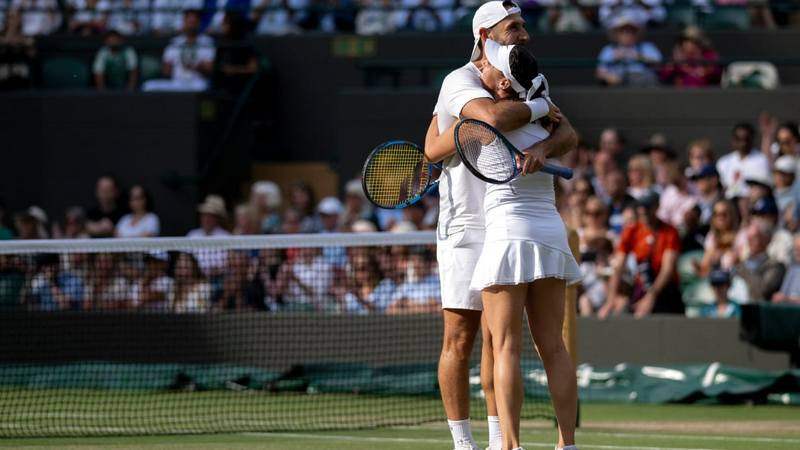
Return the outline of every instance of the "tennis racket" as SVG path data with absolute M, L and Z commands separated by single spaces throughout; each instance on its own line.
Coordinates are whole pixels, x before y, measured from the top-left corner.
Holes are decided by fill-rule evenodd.
M 397 140 L 384 143 L 373 149 L 365 162 L 362 172 L 362 183 L 365 194 L 370 201 L 377 206 L 386 209 L 397 209 L 404 208 L 418 201 L 438 185 L 438 179 L 434 181 L 434 168 L 442 168 L 438 165 L 425 162 L 423 150 L 417 145 L 406 141 Z
M 456 148 L 458 153 L 468 170 L 478 178 L 488 183 L 499 184 L 507 183 L 517 177 L 521 172 L 517 158 L 525 156 L 505 138 L 498 130 L 484 122 L 473 119 L 465 119 L 457 124 L 454 131 Z M 546 163 L 540 171 L 570 180 L 573 176 L 573 169 Z

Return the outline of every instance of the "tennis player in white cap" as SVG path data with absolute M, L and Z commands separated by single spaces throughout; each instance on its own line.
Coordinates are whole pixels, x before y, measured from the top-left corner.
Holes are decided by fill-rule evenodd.
M 518 5 L 511 1 L 489 1 L 477 10 L 473 19 L 474 44 L 469 62 L 449 74 L 444 80 L 426 137 L 425 150 L 426 158 L 431 161 L 442 161 L 443 167 L 439 185 L 440 201 L 437 234 L 437 247 L 444 325 L 443 347 L 440 358 L 438 376 L 445 410 L 456 450 L 474 450 L 479 448 L 472 437 L 469 413 L 469 360 L 476 334 L 481 325 L 481 293 L 469 289 L 472 275 L 483 245 L 484 237 L 483 199 L 485 194 L 485 184 L 470 174 L 455 153 L 453 127 L 460 116 L 481 119 L 503 131 L 516 129 L 550 112 L 550 105 L 543 99 L 522 102 L 496 101 L 480 82 L 481 70 L 488 62 L 482 51 L 483 43 L 489 38 L 502 44 L 526 44 L 529 39 Z M 503 441 L 494 400 L 491 340 L 484 326 L 481 368 L 481 383 L 486 397 L 491 450 L 501 450 Z M 550 137 L 536 144 L 535 149 L 551 155 L 558 149 L 573 148 L 578 138 L 564 116 Z

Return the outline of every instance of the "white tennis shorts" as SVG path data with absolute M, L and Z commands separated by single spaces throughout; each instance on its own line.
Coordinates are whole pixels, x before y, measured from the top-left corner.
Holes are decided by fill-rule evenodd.
M 482 250 L 485 231 L 478 229 L 466 229 L 455 233 L 444 239 L 437 239 L 437 256 L 440 280 L 442 309 L 455 309 L 482 310 L 481 291 L 471 291 L 470 286 L 475 268 Z

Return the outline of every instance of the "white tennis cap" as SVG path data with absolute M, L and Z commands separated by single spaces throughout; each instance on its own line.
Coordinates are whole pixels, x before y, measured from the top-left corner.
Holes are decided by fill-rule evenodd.
M 509 58 L 514 45 L 502 45 L 490 39 L 486 39 L 484 48 L 488 60 L 491 65 L 503 73 L 504 77 L 511 81 L 512 87 L 519 95 L 522 95 L 527 91 L 511 73 Z
M 790 174 L 795 174 L 797 170 L 797 161 L 795 157 L 790 155 L 785 155 L 778 157 L 774 164 L 774 170 L 780 172 Z
M 477 47 L 480 40 L 480 29 L 485 28 L 491 28 L 510 15 L 521 13 L 521 8 L 512 0 L 485 2 L 476 12 L 473 18 L 472 27 L 474 42 L 470 60 L 471 61 L 477 60 L 480 55 L 480 49 Z

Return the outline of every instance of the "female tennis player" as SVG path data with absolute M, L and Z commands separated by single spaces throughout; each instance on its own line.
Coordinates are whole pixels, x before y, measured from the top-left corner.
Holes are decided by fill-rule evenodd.
M 553 176 L 539 171 L 547 156 L 540 150 L 528 151 L 521 164 L 525 175 L 504 184 L 488 184 L 484 202 L 486 231 L 484 245 L 471 282 L 471 288 L 482 291 L 484 314 L 492 336 L 495 394 L 505 449 L 519 448 L 519 429 L 523 390 L 520 368 L 522 313 L 527 311 L 531 334 L 544 364 L 554 407 L 560 428 L 559 448 L 574 450 L 574 429 L 576 421 L 577 398 L 575 370 L 562 339 L 565 296 L 565 283 L 577 282 L 582 275 L 568 245 L 566 228 L 556 208 Z M 518 99 L 530 90 L 542 91 L 540 83 L 545 85 L 543 97 L 549 101 L 546 84 L 538 74 L 538 67 L 532 54 L 520 45 L 503 46 L 488 39 L 485 46 L 489 63 L 482 69 L 481 78 L 484 87 L 498 99 Z M 548 137 L 549 133 L 542 125 L 543 120 L 504 134 L 516 148 L 526 148 Z M 558 110 L 552 103 L 547 118 L 558 119 Z

